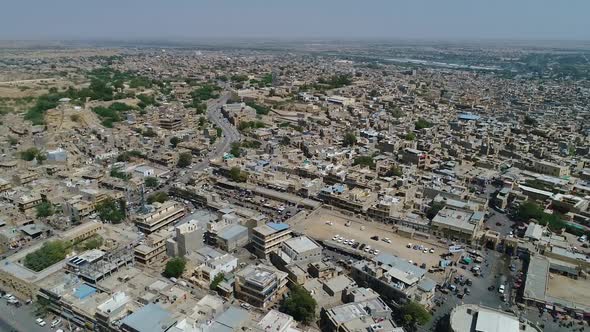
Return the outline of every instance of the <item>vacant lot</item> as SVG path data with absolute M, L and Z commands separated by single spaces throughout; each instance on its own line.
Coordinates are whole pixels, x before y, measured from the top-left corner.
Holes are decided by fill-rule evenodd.
M 347 239 L 354 239 L 359 242 L 368 244 L 373 248 L 379 249 L 382 252 L 392 254 L 420 264 L 424 263 L 429 267 L 437 265 L 440 259 L 440 254 L 448 252 L 446 247 L 434 246 L 436 253 L 425 253 L 405 247 L 408 243 L 417 244 L 421 244 L 426 247 L 432 248 L 433 244 L 428 243 L 414 239 L 409 239 L 398 235 L 392 232 L 391 226 L 346 216 L 335 211 L 328 210 L 322 208 L 295 225 L 294 229 L 304 233 L 313 238 L 320 240 L 324 240 L 331 239 L 334 235 L 338 234 Z M 386 236 L 392 241 L 389 244 L 380 240 Z M 376 234 L 381 239 L 377 241 L 369 239 Z M 350 219 L 351 225 L 347 227 L 345 225 Z M 326 224 L 326 221 L 331 221 L 333 225 Z M 365 226 L 364 230 L 361 230 L 361 226 Z
M 548 283 L 547 295 L 585 305 L 590 307 L 590 293 L 588 293 L 588 289 L 590 289 L 590 280 L 582 279 L 575 280 L 565 276 L 555 274 L 551 274 Z

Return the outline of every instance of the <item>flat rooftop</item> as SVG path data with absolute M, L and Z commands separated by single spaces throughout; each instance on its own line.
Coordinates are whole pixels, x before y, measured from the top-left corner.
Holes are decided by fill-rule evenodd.
M 471 222 L 472 213 L 464 211 L 443 208 L 433 219 L 433 224 L 439 224 L 447 226 L 456 229 L 460 229 L 464 231 L 473 232 L 475 228 L 475 223 Z
M 319 248 L 319 246 L 313 241 L 306 236 L 302 236 L 298 237 L 292 238 L 284 242 L 284 246 L 285 245 L 289 247 L 297 253 L 300 253 L 312 250 Z

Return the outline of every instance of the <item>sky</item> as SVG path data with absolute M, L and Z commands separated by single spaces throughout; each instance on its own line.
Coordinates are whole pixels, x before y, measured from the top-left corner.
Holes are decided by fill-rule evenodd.
M 281 38 L 290 39 L 339 38 L 348 39 L 371 38 L 387 39 L 468 40 L 490 39 L 511 40 L 590 40 L 590 0 L 325 0 L 4 0 L 0 12 L 0 40 L 105 39 L 169 39 L 174 38 L 193 39 L 216 38 Z

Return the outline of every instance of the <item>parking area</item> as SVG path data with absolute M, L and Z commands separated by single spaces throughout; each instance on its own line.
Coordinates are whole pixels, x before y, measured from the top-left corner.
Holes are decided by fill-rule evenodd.
M 424 241 L 402 237 L 392 231 L 391 226 L 369 221 L 346 216 L 334 211 L 324 209 L 320 209 L 293 226 L 294 230 L 305 234 L 320 241 L 331 240 L 337 235 L 343 238 L 342 243 L 348 240 L 355 240 L 356 243 L 364 244 L 383 253 L 389 253 L 410 260 L 418 265 L 425 264 L 427 268 L 438 265 L 440 258 L 440 254 L 447 252 L 448 248 Z M 413 249 L 414 245 L 422 246 L 421 250 Z M 412 244 L 411 248 L 407 248 L 410 243 Z M 388 238 L 389 242 L 383 240 Z

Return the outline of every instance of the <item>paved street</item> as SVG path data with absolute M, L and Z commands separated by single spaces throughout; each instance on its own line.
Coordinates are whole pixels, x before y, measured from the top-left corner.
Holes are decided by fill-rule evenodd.
M 40 327 L 35 321 L 36 318 L 34 314 L 34 305 L 24 305 L 18 308 L 12 305 L 8 305 L 6 299 L 0 299 L 0 331 L 36 332 L 47 331 L 51 331 L 49 325 L 51 321 L 46 320 L 47 325 L 44 327 Z
M 226 103 L 229 98 L 229 94 L 223 94 L 220 98 L 208 102 L 207 115 L 208 120 L 218 126 L 223 130 L 223 135 L 219 141 L 215 145 L 215 149 L 202 159 L 204 160 L 194 165 L 194 170 L 201 171 L 207 167 L 209 163 L 209 159 L 219 158 L 222 157 L 225 152 L 229 151 L 232 143 L 240 140 L 240 132 L 223 117 L 220 111 L 220 107 Z

